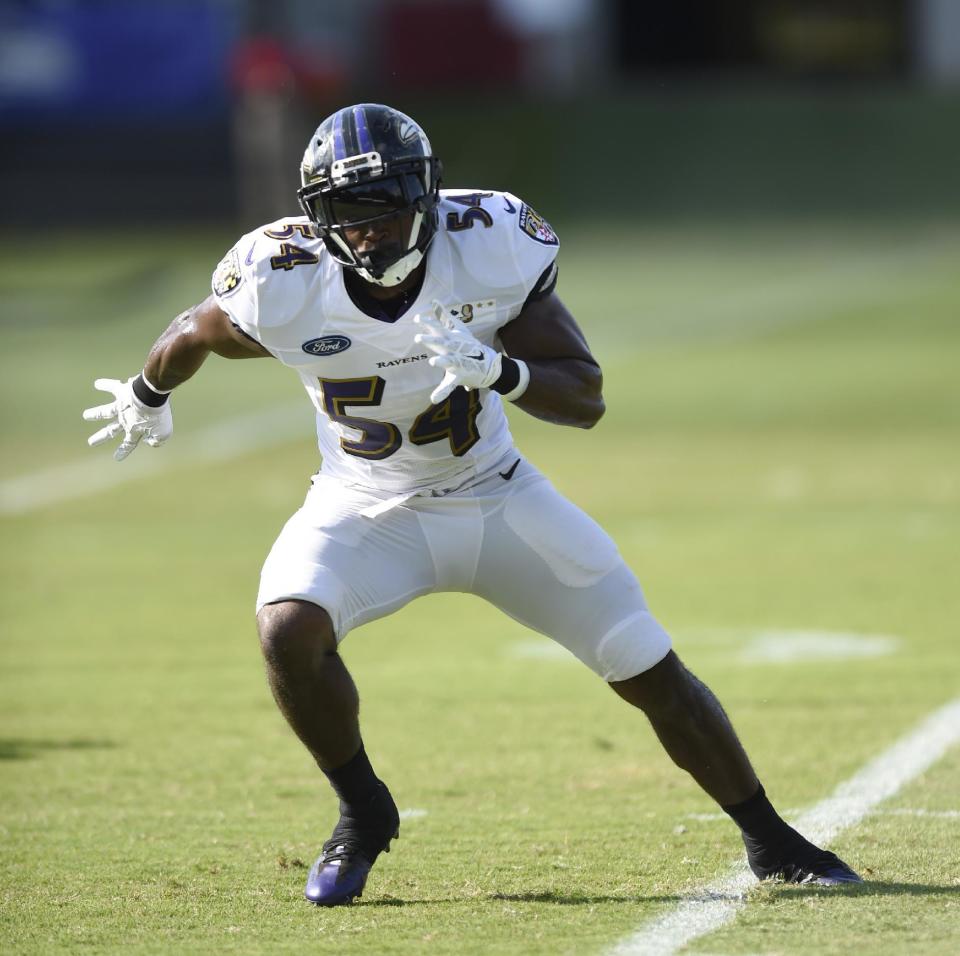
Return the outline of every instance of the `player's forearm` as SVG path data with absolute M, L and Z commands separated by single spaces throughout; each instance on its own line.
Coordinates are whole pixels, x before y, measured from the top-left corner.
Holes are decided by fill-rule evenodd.
M 193 376 L 210 353 L 212 348 L 200 336 L 194 312 L 191 308 L 175 318 L 153 346 L 150 351 L 144 366 L 144 373 L 150 384 L 163 391 L 172 390 Z
M 602 372 L 597 365 L 580 359 L 525 360 L 531 375 L 529 385 L 522 395 L 513 403 L 529 414 L 548 422 L 584 428 L 590 428 L 598 422 L 605 410 L 602 394 Z

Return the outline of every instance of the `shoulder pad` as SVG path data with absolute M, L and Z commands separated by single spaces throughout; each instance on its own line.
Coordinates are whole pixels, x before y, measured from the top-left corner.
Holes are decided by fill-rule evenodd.
M 464 268 L 479 281 L 491 288 L 508 294 L 522 304 L 557 256 L 559 239 L 547 221 L 519 198 L 507 192 L 466 190 L 441 190 L 440 229 L 445 231 L 459 251 Z
M 325 250 L 307 217 L 299 216 L 276 220 L 244 235 L 218 264 L 212 279 L 212 291 L 220 306 L 242 330 L 258 340 L 262 340 L 260 329 L 284 325 L 301 311 L 317 266 Z

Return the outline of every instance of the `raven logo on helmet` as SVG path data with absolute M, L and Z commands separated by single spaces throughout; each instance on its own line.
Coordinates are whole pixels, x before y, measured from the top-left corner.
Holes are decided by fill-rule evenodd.
M 436 232 L 441 167 L 423 130 L 408 116 L 382 104 L 360 104 L 341 109 L 324 120 L 312 136 L 303 157 L 298 198 L 304 213 L 311 219 L 330 254 L 344 267 L 354 269 L 365 280 L 385 287 L 399 284 L 417 268 Z M 344 231 L 367 226 L 375 221 L 409 217 L 409 236 L 402 242 L 385 242 L 372 252 L 358 253 Z
M 398 134 L 401 142 L 407 145 L 414 143 L 418 138 L 421 132 L 420 128 L 406 117 L 403 117 L 398 120 Z

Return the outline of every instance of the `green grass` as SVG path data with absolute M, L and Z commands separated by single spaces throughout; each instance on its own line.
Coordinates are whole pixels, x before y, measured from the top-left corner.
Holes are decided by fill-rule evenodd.
M 517 657 L 517 644 L 538 639 L 472 597 L 434 596 L 351 635 L 343 651 L 360 685 L 366 745 L 402 808 L 426 809 L 377 867 L 361 904 L 340 911 L 315 911 L 300 899 L 305 870 L 334 821 L 334 807 L 321 779 L 275 709 L 263 679 L 251 614 L 259 566 L 280 525 L 299 502 L 317 459 L 304 397 L 304 438 L 214 464 L 178 452 L 203 425 L 292 400 L 300 393 L 296 378 L 270 362 L 230 363 L 215 358 L 175 400 L 177 432 L 170 447 L 135 454 L 172 465 L 159 474 L 3 520 L 0 664 L 0 941 L 3 952 L 292 953 L 325 946 L 341 953 L 598 953 L 697 886 L 727 871 L 740 842 L 728 822 L 690 819 L 714 807 L 664 756 L 645 723 L 574 662 Z M 605 364 L 608 417 L 592 432 L 555 429 L 513 414 L 516 436 L 531 459 L 612 532 L 689 665 L 720 694 L 777 805 L 800 809 L 816 802 L 960 688 L 956 651 L 960 542 L 959 229 L 942 223 L 858 227 L 810 222 L 801 228 L 566 229 L 560 288 Z M 118 468 L 103 449 L 88 452 L 79 411 L 96 400 L 92 378 L 131 374 L 168 317 L 201 296 L 229 235 L 191 237 L 5 240 L 1 246 L 3 480 L 98 455 L 104 470 Z M 954 953 L 959 887 L 960 818 L 877 814 L 841 836 L 836 849 L 871 876 L 866 887 L 836 892 L 760 889 L 734 924 L 693 944 L 697 953 Z M 769 628 L 860 632 L 898 636 L 899 650 L 886 658 L 747 664 L 739 656 L 750 633 Z M 879 809 L 959 811 L 960 763 L 956 750 Z

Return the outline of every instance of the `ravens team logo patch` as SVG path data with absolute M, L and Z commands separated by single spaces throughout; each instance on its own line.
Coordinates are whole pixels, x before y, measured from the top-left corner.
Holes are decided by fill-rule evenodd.
M 212 280 L 212 291 L 219 296 L 226 296 L 235 291 L 242 281 L 242 275 L 237 251 L 233 249 L 220 261 L 214 272 Z
M 518 219 L 518 227 L 531 238 L 545 245 L 559 245 L 559 239 L 548 222 L 528 205 L 523 203 Z

